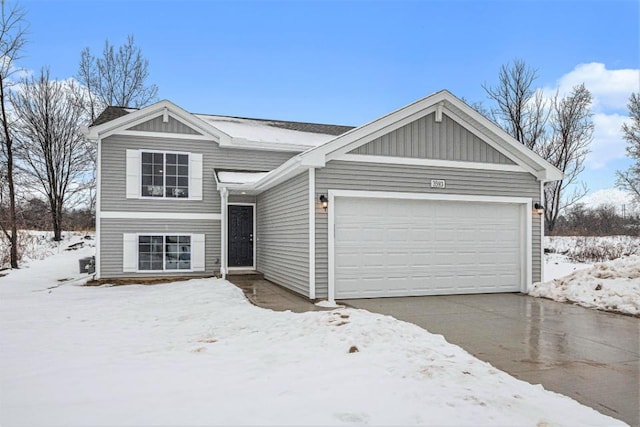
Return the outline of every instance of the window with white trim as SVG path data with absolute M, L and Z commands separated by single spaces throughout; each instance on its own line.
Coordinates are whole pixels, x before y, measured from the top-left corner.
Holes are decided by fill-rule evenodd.
M 147 152 L 143 151 L 141 154 L 141 196 L 148 197 L 189 198 L 189 155 L 181 153 L 157 152 Z
M 125 188 L 126 198 L 131 199 L 137 198 L 171 200 L 202 200 L 203 192 L 203 153 L 185 152 L 169 152 L 147 149 L 138 150 L 126 149 L 126 184 Z
M 191 269 L 191 235 L 140 235 L 138 238 L 138 270 L 143 271 L 189 270 Z

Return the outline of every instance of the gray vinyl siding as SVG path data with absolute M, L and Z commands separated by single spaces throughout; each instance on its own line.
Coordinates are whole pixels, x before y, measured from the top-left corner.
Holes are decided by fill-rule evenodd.
M 308 297 L 309 285 L 309 224 L 308 195 L 309 175 L 305 172 L 266 191 L 258 196 L 257 225 L 257 270 L 264 274 L 265 278 Z
M 443 113 L 441 123 L 435 122 L 435 112 L 395 130 L 351 151 L 349 154 L 355 154 L 385 156 L 477 162 L 503 164 L 515 164 L 511 160 Z
M 178 275 L 185 276 L 195 276 L 212 275 L 220 270 L 220 220 L 170 220 L 146 219 L 142 220 L 128 219 L 112 219 L 102 218 L 100 232 L 100 249 L 101 277 L 105 278 L 128 277 L 153 277 L 165 275 L 172 276 Z M 160 234 L 173 233 L 205 233 L 205 272 L 181 273 L 176 272 L 160 273 L 123 273 L 123 233 L 156 233 Z
M 274 169 L 297 153 L 287 152 L 273 152 L 258 150 L 248 150 L 220 148 L 215 142 L 199 140 L 152 137 L 114 135 L 104 139 L 101 144 L 101 211 L 151 211 L 197 213 L 220 213 L 220 196 L 216 186 L 213 168 L 265 171 Z M 191 152 L 203 154 L 203 200 L 159 199 L 126 199 L 126 149 L 144 149 Z
M 188 134 L 197 135 L 202 135 L 201 133 L 196 131 L 190 127 L 177 120 L 172 117 L 168 117 L 168 122 L 165 123 L 162 116 L 160 116 L 132 127 L 128 130 L 139 131 L 144 131 L 168 133 Z
M 397 165 L 331 161 L 323 169 L 316 169 L 316 200 L 321 193 L 327 195 L 329 190 L 346 190 L 425 193 L 515 197 L 527 197 L 538 202 L 540 195 L 540 184 L 533 175 L 528 173 L 497 171 L 489 171 L 454 168 L 439 168 L 419 166 Z M 326 297 L 328 282 L 328 214 L 322 209 L 316 209 L 316 292 L 318 297 Z M 541 273 L 541 243 L 540 235 L 541 218 L 532 212 L 533 218 L 532 225 L 532 238 L 533 282 L 539 281 Z M 446 179 L 446 190 L 432 189 L 429 184 L 431 179 Z

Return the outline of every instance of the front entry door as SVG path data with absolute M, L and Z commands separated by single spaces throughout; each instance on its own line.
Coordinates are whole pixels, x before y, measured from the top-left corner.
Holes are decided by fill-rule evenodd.
M 239 205 L 229 205 L 228 208 L 228 267 L 253 267 L 254 263 L 253 254 L 253 242 L 254 238 L 253 233 L 254 226 L 253 221 L 253 206 Z

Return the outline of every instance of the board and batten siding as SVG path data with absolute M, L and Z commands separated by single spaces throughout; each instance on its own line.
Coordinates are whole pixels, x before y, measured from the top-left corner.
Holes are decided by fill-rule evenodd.
M 309 294 L 309 207 L 308 194 L 309 178 L 307 173 L 302 173 L 258 195 L 257 226 L 257 270 L 262 273 L 266 279 L 306 296 Z
M 291 152 L 274 152 L 254 150 L 220 148 L 215 142 L 199 140 L 152 137 L 114 135 L 104 139 L 101 143 L 101 211 L 148 211 L 220 214 L 220 197 L 213 172 L 214 168 L 265 171 L 274 169 L 296 154 Z M 203 154 L 203 200 L 196 200 L 163 198 L 151 199 L 126 198 L 126 149 L 142 149 L 198 153 Z
M 127 130 L 168 133 L 188 134 L 195 135 L 202 135 L 201 133 L 196 131 L 190 127 L 172 117 L 168 117 L 168 121 L 164 123 L 162 115 L 160 116 L 132 127 Z
M 467 195 L 517 197 L 526 197 L 538 202 L 540 195 L 540 184 L 533 175 L 523 172 L 491 171 L 453 168 L 431 167 L 407 165 L 393 165 L 337 161 L 330 161 L 324 168 L 316 169 L 315 182 L 316 199 L 322 194 L 327 195 L 329 190 L 348 190 L 417 193 L 452 194 Z M 328 289 L 328 214 L 322 209 L 316 209 L 315 227 L 316 231 L 316 292 L 318 297 L 327 297 Z M 532 212 L 532 274 L 534 282 L 539 281 L 541 273 L 541 216 Z M 446 189 L 430 188 L 430 179 L 446 179 Z
M 401 157 L 489 163 L 502 164 L 515 164 L 511 160 L 443 113 L 441 122 L 435 122 L 435 113 L 432 113 L 397 129 L 353 150 L 349 154 Z
M 127 277 L 140 277 L 173 276 L 197 276 L 212 275 L 219 271 L 220 267 L 220 220 L 170 220 L 148 219 L 141 220 L 131 219 L 120 219 L 102 218 L 100 232 L 101 252 L 101 276 L 106 278 Z M 148 273 L 138 272 L 134 273 L 128 272 L 123 272 L 123 233 L 174 234 L 180 234 L 201 233 L 205 235 L 205 272 L 186 272 L 176 271 L 163 273 L 153 272 Z

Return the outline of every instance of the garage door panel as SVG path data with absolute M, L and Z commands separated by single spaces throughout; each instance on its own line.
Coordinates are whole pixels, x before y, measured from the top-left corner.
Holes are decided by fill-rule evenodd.
M 382 199 L 337 197 L 335 201 L 334 273 L 335 297 L 341 298 L 519 291 L 521 279 L 521 209 L 521 205 L 498 203 Z

